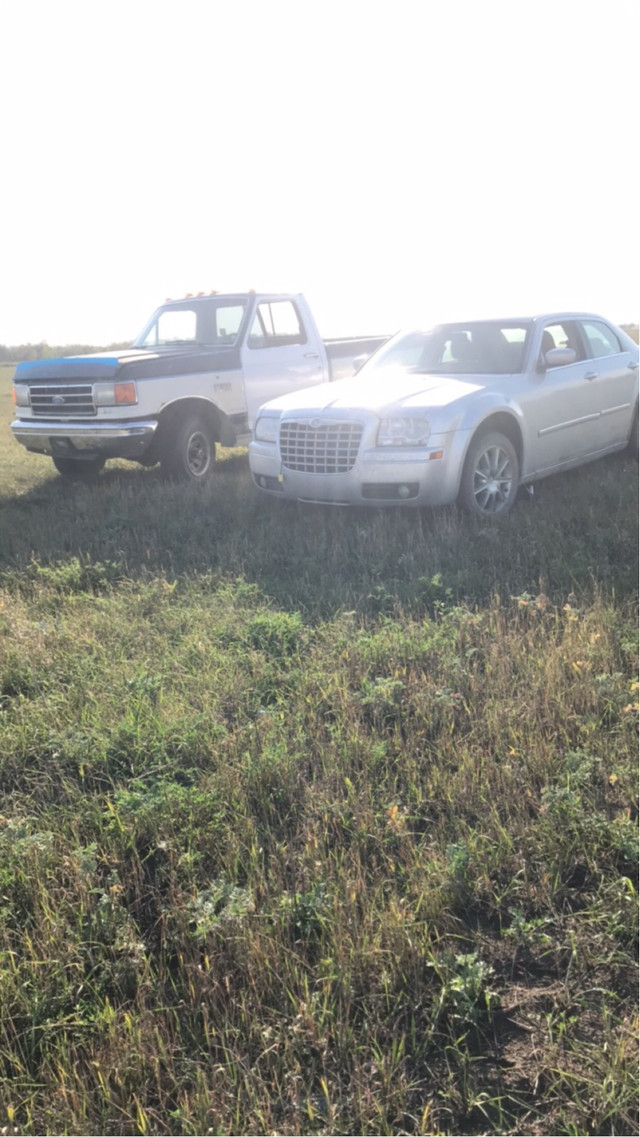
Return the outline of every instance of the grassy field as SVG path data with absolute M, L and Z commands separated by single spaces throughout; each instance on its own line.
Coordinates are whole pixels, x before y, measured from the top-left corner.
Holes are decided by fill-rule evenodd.
M 64 485 L 48 459 L 26 454 L 10 437 L 9 368 L 0 372 L 0 1131 L 22 1134 L 637 1134 L 637 947 L 638 466 L 622 455 L 543 483 L 499 525 L 474 522 L 457 510 L 352 512 L 282 506 L 253 492 L 243 451 L 229 454 L 206 489 L 166 484 L 157 472 L 112 462 L 94 487 Z

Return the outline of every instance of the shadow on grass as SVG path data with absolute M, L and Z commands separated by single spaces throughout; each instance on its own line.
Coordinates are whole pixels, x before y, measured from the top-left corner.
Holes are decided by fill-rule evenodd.
M 155 575 L 243 579 L 256 584 L 276 605 L 319 617 L 344 607 L 372 613 L 464 602 L 478 605 L 493 595 L 548 594 L 560 603 L 572 591 L 612 590 L 619 598 L 636 595 L 638 575 L 638 464 L 621 454 L 537 484 L 533 498 L 522 491 L 513 512 L 500 522 L 478 522 L 454 506 L 430 510 L 402 509 L 349 509 L 292 504 L 263 497 L 252 486 L 246 454 L 234 453 L 218 462 L 214 478 L 205 487 L 168 483 L 158 470 L 111 464 L 94 484 L 68 484 L 54 474 L 23 495 L 5 499 L 0 515 L 0 568 L 11 574 L 34 559 L 45 565 L 73 559 L 118 565 L 124 578 Z

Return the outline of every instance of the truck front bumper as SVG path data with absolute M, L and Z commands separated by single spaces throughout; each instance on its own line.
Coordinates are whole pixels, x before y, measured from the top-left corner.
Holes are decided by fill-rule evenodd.
M 11 422 L 11 430 L 15 439 L 30 451 L 47 454 L 51 456 L 86 457 L 97 454 L 107 457 L 135 458 L 143 456 L 150 446 L 158 425 L 156 421 L 136 421 L 129 423 L 89 423 L 18 420 Z

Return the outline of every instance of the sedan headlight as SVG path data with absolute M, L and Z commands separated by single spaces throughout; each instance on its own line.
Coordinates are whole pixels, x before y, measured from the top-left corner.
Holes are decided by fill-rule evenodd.
M 255 440 L 271 443 L 275 443 L 277 438 L 279 419 L 278 417 L 264 415 L 258 418 L 255 427 Z
M 400 417 L 382 419 L 378 430 L 377 445 L 387 447 L 413 447 L 426 446 L 430 435 L 430 425 L 427 419 L 420 417 Z

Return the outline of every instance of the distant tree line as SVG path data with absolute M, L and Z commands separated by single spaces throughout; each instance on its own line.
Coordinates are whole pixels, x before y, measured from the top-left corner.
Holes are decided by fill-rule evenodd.
M 49 345 L 45 342 L 34 344 L 30 343 L 12 346 L 0 345 L 0 363 L 15 363 L 23 361 L 31 361 L 102 352 L 121 350 L 131 346 L 129 341 L 122 343 L 113 343 L 103 347 L 85 344 Z M 622 324 L 621 328 L 637 342 L 639 342 L 639 328 L 637 324 Z
M 35 344 L 21 344 L 13 346 L 0 345 L 0 363 L 15 363 L 25 361 L 43 360 L 69 356 L 121 350 L 131 346 L 130 341 L 122 343 L 113 343 L 104 347 L 84 344 L 50 345 L 44 342 Z

